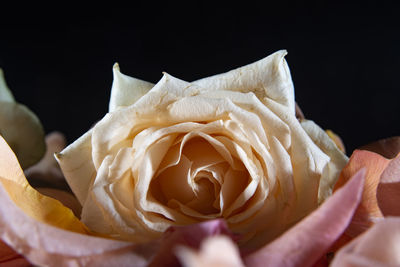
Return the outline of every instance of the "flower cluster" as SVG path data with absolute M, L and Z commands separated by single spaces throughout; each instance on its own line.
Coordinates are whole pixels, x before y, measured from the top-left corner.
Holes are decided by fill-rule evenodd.
M 184 81 L 165 73 L 156 85 L 122 74 L 117 63 L 113 69 L 114 76 L 108 113 L 79 139 L 67 145 L 63 133 L 55 132 L 44 136 L 40 122 L 30 110 L 15 101 L 4 80 L 0 80 L 0 239 L 0 262 L 6 266 L 157 266 L 378 266 L 400 264 L 395 248 L 399 241 L 396 234 L 400 228 L 400 209 L 396 203 L 400 196 L 400 139 L 395 137 L 370 144 L 346 155 L 341 138 L 329 130 L 324 130 L 303 115 L 295 100 L 293 82 L 285 59 L 286 51 L 282 50 L 251 64 L 220 74 L 191 82 Z M 31 123 L 22 125 L 28 117 Z

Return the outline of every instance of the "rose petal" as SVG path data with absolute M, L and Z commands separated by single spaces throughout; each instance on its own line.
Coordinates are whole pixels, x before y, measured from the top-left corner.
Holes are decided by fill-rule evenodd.
M 43 157 L 46 148 L 44 140 L 44 131 L 40 121 L 37 117 L 28 107 L 16 102 L 11 92 L 6 83 L 2 69 L 0 69 L 0 134 L 9 144 L 13 149 L 19 160 L 21 165 L 24 169 L 36 163 Z
M 245 257 L 245 262 L 247 266 L 310 266 L 316 262 L 325 253 L 331 245 L 343 232 L 349 223 L 360 200 L 365 176 L 365 170 L 359 170 L 345 186 L 334 194 L 319 208 L 276 240 L 257 251 Z
M 267 97 L 287 107 L 292 113 L 294 116 L 295 112 L 294 90 L 289 68 L 284 57 L 288 52 L 285 50 L 281 50 L 265 58 L 254 63 L 220 74 L 198 80 L 192 83 L 209 90 L 225 90 L 245 92 L 251 91 L 262 101 Z
M 85 203 L 89 190 L 90 184 L 92 179 L 96 174 L 96 170 L 94 167 L 93 161 L 91 159 L 92 149 L 91 145 L 92 137 L 92 128 L 82 136 L 62 151 L 62 152 L 54 154 L 66 179 L 70 187 L 74 194 L 82 205 Z M 72 177 L 71 180 L 67 178 Z
M 230 267 L 245 267 L 241 259 L 237 245 L 228 237 L 218 235 L 220 236 L 210 237 L 205 239 L 201 244 L 200 250 L 198 251 L 188 248 L 184 246 L 178 248 L 176 253 L 180 261 L 184 266 L 191 267 L 213 266 Z
M 47 135 L 45 139 L 47 149 L 44 156 L 38 163 L 27 169 L 24 172 L 28 180 L 33 187 L 40 186 L 44 186 L 61 189 L 68 190 L 69 188 L 58 164 L 54 157 L 54 153 L 58 153 L 65 147 L 66 143 L 66 138 L 62 133 L 58 132 L 52 132 Z
M 5 243 L 0 240 L 0 266 L 9 267 L 16 267 L 31 266 L 31 265 L 26 259 L 11 248 Z
M 128 266 L 133 263 L 138 266 L 144 266 L 148 263 L 149 259 L 157 248 L 159 244 L 149 243 L 142 245 L 135 245 L 131 243 L 119 241 L 84 235 L 60 229 L 40 222 L 28 216 L 11 201 L 3 187 L 0 187 L 0 238 L 19 253 L 23 254 L 29 261 L 40 266 Z
M 328 197 L 332 194 L 332 189 L 336 182 L 338 178 L 341 171 L 347 163 L 348 159 L 346 155 L 341 152 L 339 148 L 335 143 L 329 136 L 329 134 L 324 131 L 316 124 L 312 121 L 308 120 L 304 120 L 300 123 L 303 128 L 314 142 L 323 152 L 329 156 L 331 160 L 327 163 L 323 171 L 323 174 L 320 181 L 318 193 L 318 200 L 320 204 Z
M 149 266 L 178 266 L 178 260 L 174 254 L 177 247 L 182 246 L 186 246 L 190 248 L 198 249 L 203 240 L 210 236 L 221 235 L 225 235 L 230 237 L 235 238 L 224 221 L 220 219 L 203 222 L 205 223 L 194 224 L 186 226 L 170 227 L 164 234 L 161 238 L 161 246 L 156 256 Z
M 109 106 L 109 112 L 113 111 L 120 107 L 128 106 L 134 103 L 142 96 L 148 92 L 154 85 L 154 84 L 138 79 L 131 77 L 125 75 L 121 73 L 117 62 L 113 67 L 114 80 L 113 81 Z
M 349 162 L 341 172 L 338 182 L 336 183 L 334 191 L 341 187 L 361 168 L 366 168 L 366 179 L 363 192 L 362 200 L 355 214 L 349 227 L 345 232 L 352 237 L 356 236 L 367 229 L 378 220 L 382 219 L 383 215 L 378 205 L 378 202 L 376 197 L 377 187 L 380 181 L 381 175 L 390 162 L 391 161 L 373 152 L 362 150 L 355 150 L 350 158 Z
M 15 101 L 15 100 L 11 92 L 6 83 L 3 71 L 0 67 L 0 101 L 3 102 L 9 102 L 14 103 Z
M 83 233 L 87 233 L 87 228 L 74 215 L 72 211 L 64 206 L 58 201 L 49 197 L 44 196 L 31 187 L 27 181 L 15 155 L 4 139 L 0 135 L 0 185 L 7 193 L 7 197 L 11 199 L 15 204 L 27 214 L 38 221 L 50 224 L 67 230 Z M 4 216 L 8 216 L 7 211 L 1 215 Z M 0 202 L 3 206 L 7 204 Z
M 380 182 L 377 189 L 377 198 L 379 207 L 384 216 L 400 216 L 400 163 L 400 153 L 396 158 L 392 159 L 382 174 Z
M 388 217 L 377 223 L 366 232 L 355 239 L 337 252 L 330 266 L 334 267 L 351 266 L 369 267 L 380 266 L 384 267 L 387 266 L 400 266 L 400 217 Z
M 387 138 L 376 141 L 360 147 L 359 149 L 362 150 L 368 150 L 379 154 L 385 157 L 390 159 L 396 157 L 400 151 L 400 136 L 395 136 L 393 137 Z

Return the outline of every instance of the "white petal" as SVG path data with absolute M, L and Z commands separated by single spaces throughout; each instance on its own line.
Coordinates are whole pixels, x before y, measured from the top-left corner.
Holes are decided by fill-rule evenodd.
M 92 130 L 90 130 L 58 154 L 54 154 L 70 187 L 73 192 L 81 204 L 84 204 L 88 194 L 92 181 L 96 175 L 96 171 L 92 159 L 92 147 L 91 143 L 92 135 Z
M 119 66 L 116 62 L 113 67 L 113 74 L 114 78 L 112 86 L 109 107 L 109 113 L 119 108 L 124 106 L 128 106 L 134 103 L 141 97 L 147 93 L 154 85 L 154 84 L 138 79 L 125 75 L 120 72 Z
M 294 89 L 289 69 L 284 58 L 287 53 L 284 49 L 253 63 L 230 71 L 225 73 L 205 78 L 192 83 L 208 90 L 224 90 L 246 92 L 253 92 L 262 102 L 265 98 L 269 98 L 279 103 L 288 107 L 290 111 L 294 114 L 295 110 L 294 93 Z
M 338 178 L 341 171 L 348 162 L 348 157 L 344 153 L 340 151 L 336 145 L 328 135 L 316 124 L 312 121 L 306 120 L 300 124 L 314 142 L 324 153 L 330 157 L 329 161 L 326 165 L 321 176 L 318 194 L 318 200 L 320 204 L 328 197 L 332 194 L 332 189 Z

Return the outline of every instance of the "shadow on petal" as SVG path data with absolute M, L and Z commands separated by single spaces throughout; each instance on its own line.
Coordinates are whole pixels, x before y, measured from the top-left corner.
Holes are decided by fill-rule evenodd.
M 247 266 L 312 266 L 318 262 L 327 252 L 331 246 L 342 234 L 347 227 L 361 199 L 366 171 L 361 168 L 352 178 L 348 183 L 336 192 L 329 198 L 316 210 L 277 239 L 259 250 L 244 257 L 245 262 Z

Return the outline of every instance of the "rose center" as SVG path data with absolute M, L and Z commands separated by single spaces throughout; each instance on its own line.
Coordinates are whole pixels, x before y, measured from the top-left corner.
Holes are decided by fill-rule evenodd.
M 227 158 L 228 151 L 220 141 L 195 136 L 187 139 L 183 136 L 179 136 L 178 141 L 169 150 L 164 157 L 160 165 L 159 171 L 154 177 L 150 185 L 150 191 L 154 198 L 163 205 L 181 212 L 192 217 L 220 217 L 224 216 L 223 212 L 229 207 L 249 183 L 249 176 L 248 172 L 241 161 L 237 159 Z

